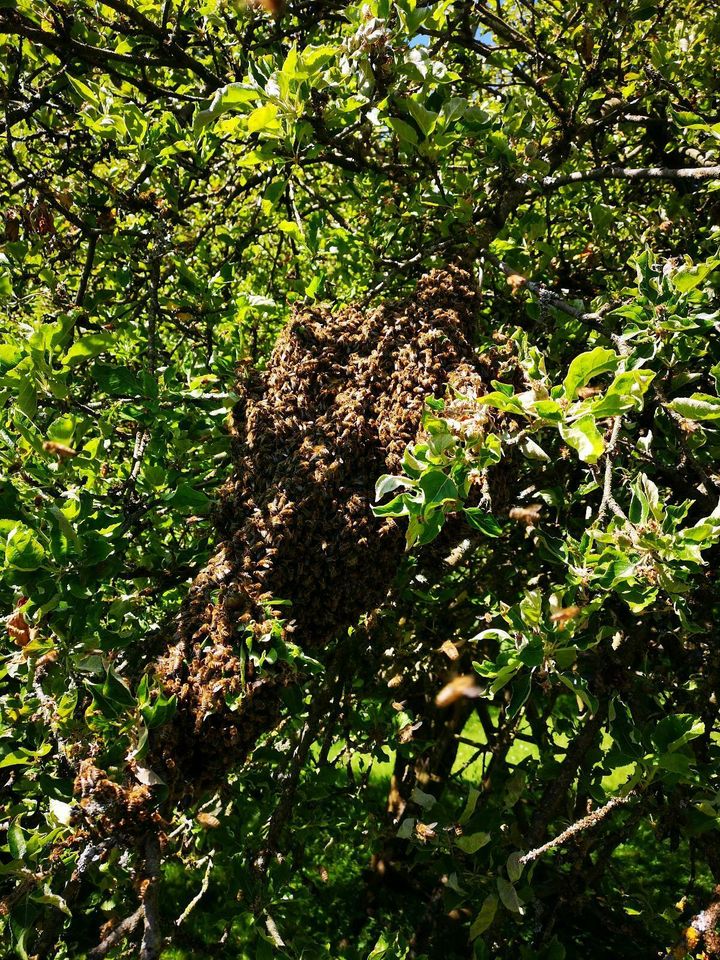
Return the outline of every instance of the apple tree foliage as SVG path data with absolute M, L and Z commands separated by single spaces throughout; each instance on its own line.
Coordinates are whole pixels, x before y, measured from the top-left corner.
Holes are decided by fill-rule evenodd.
M 720 254 L 720 22 L 711 0 L 510 0 L 506 3 L 298 0 L 0 0 L 0 591 L 6 620 L 0 643 L 0 954 L 4 957 L 272 958 L 543 958 L 719 955 L 720 811 L 720 599 L 716 574 L 720 536 Z M 229 781 L 164 822 L 160 939 L 142 909 L 142 877 L 119 843 L 85 847 L 76 834 L 74 782 L 80 757 L 103 758 L 126 742 L 142 757 L 143 738 L 175 709 L 135 675 L 213 548 L 212 501 L 231 468 L 227 430 L 237 371 L 265 365 L 276 335 L 296 307 L 376 302 L 410 293 L 418 275 L 459 258 L 470 264 L 480 291 L 476 350 L 501 357 L 506 372 L 483 397 L 434 400 L 398 475 L 378 478 L 376 515 L 402 524 L 409 547 L 383 620 L 381 658 L 359 655 L 350 676 L 319 666 L 306 685 L 289 689 L 282 723 Z M 450 528 L 459 540 L 440 564 L 424 560 Z M 512 477 L 513 501 L 493 505 L 492 478 Z

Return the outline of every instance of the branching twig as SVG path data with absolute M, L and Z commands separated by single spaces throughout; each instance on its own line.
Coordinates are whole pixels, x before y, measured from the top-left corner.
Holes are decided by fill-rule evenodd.
M 716 956 L 718 948 L 720 948 L 720 937 L 715 930 L 720 918 L 720 886 L 716 886 L 714 892 L 714 900 L 702 911 L 693 917 L 686 929 L 684 940 L 678 947 L 669 951 L 665 955 L 664 960 L 671 960 L 680 955 L 685 956 L 688 952 L 688 947 L 693 939 L 692 945 L 695 950 L 703 940 L 711 956 Z

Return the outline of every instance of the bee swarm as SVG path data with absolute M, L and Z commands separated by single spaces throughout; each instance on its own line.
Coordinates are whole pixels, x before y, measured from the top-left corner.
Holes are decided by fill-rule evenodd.
M 240 655 L 244 636 L 266 633 L 269 599 L 289 600 L 291 621 L 284 626 L 304 652 L 319 651 L 367 611 L 382 602 L 404 551 L 404 533 L 394 520 L 374 518 L 371 508 L 377 476 L 400 471 L 403 450 L 417 438 L 425 397 L 444 397 L 448 384 L 478 395 L 494 375 L 488 364 L 476 359 L 470 342 L 478 297 L 471 276 L 456 266 L 424 276 L 407 302 L 385 304 L 367 312 L 352 306 L 335 314 L 320 306 L 301 311 L 281 334 L 264 373 L 251 375 L 241 386 L 232 426 L 235 474 L 222 491 L 218 518 L 222 546 L 191 587 L 172 643 L 153 668 L 167 693 L 178 697 L 175 719 L 155 733 L 149 761 L 178 792 L 218 780 L 230 765 L 245 758 L 261 735 L 278 722 L 282 690 L 296 675 L 282 662 L 257 670 Z

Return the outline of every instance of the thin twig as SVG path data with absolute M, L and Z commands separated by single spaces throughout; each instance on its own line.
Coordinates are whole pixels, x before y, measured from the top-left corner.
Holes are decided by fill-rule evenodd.
M 505 262 L 492 254 L 486 252 L 482 255 L 509 277 L 517 277 L 520 286 L 527 289 L 537 296 L 541 302 L 583 322 L 591 322 L 600 320 L 605 313 L 612 309 L 612 305 L 608 305 L 597 312 L 586 312 L 574 306 L 543 284 L 531 280 L 520 274 Z
M 158 293 L 160 278 L 160 257 L 156 252 L 151 259 L 149 280 L 150 294 L 148 311 L 147 334 L 147 362 L 149 373 L 155 378 L 157 363 L 157 327 L 159 316 L 159 298 Z M 131 468 L 123 489 L 123 497 L 127 503 L 134 491 L 137 477 L 141 467 L 146 447 L 151 438 L 150 431 L 144 428 L 139 428 L 136 433 Z
M 143 932 L 139 957 L 143 960 L 155 960 L 159 957 L 162 945 L 160 926 L 158 898 L 161 861 L 160 844 L 158 836 L 149 836 L 146 841 L 144 855 L 144 876 L 141 895 L 142 902 Z
M 209 880 L 213 865 L 213 857 L 216 850 L 212 850 L 208 856 L 207 860 L 207 864 L 199 892 L 195 896 L 188 904 L 184 911 L 175 921 L 175 926 L 178 927 L 185 921 L 192 911 L 202 898 L 207 891 L 209 884 Z
M 617 807 L 628 803 L 635 796 L 631 793 L 626 796 L 614 797 L 604 805 L 570 826 L 555 838 L 521 856 L 518 863 L 524 864 L 531 863 L 550 850 L 561 846 L 580 833 L 597 826 Z
M 83 271 L 77 293 L 75 303 L 78 308 L 83 305 L 86 294 L 91 273 L 93 268 L 98 236 L 96 232 L 89 234 L 86 258 Z
M 150 288 L 150 297 L 148 317 L 147 343 L 148 349 L 148 365 L 150 373 L 154 376 L 156 372 L 157 354 L 157 325 L 159 317 L 159 298 L 158 294 L 160 278 L 160 255 L 154 255 L 151 261 L 149 282 Z
M 600 524 L 612 500 L 612 471 L 613 461 L 612 454 L 617 443 L 622 423 L 622 417 L 615 417 L 610 439 L 607 445 L 605 455 L 605 469 L 603 490 L 603 494 L 596 522 Z

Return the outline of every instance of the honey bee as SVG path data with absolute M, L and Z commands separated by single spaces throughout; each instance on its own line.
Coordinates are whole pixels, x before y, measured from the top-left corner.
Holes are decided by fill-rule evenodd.
M 514 507 L 509 512 L 509 518 L 523 524 L 528 527 L 532 527 L 536 525 L 541 516 L 542 508 L 542 504 L 532 504 L 527 507 Z
M 551 622 L 556 623 L 562 628 L 566 624 L 577 617 L 581 613 L 582 609 L 581 607 L 573 605 L 566 608 L 562 608 L 553 613 L 550 618 Z
M 74 458 L 78 455 L 78 451 L 73 448 L 61 443 L 53 441 L 45 441 L 43 444 L 43 449 L 47 452 L 62 460 Z
M 435 698 L 435 703 L 437 707 L 442 708 L 448 707 L 462 698 L 475 698 L 482 695 L 483 690 L 476 684 L 476 677 L 473 675 L 459 675 L 447 683 L 438 693 Z

